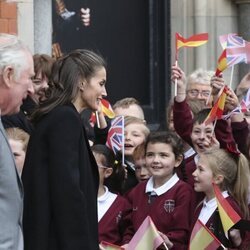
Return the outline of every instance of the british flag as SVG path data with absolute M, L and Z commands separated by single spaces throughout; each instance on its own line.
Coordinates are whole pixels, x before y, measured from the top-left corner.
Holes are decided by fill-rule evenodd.
M 123 151 L 124 145 L 124 116 L 117 116 L 112 120 L 110 130 L 109 128 L 106 144 L 116 155 L 119 151 Z
M 226 50 L 227 59 L 227 63 L 228 67 L 232 66 L 236 64 L 244 62 L 245 63 L 250 63 L 250 43 L 246 41 L 241 37 L 238 36 L 234 34 L 228 34 Z

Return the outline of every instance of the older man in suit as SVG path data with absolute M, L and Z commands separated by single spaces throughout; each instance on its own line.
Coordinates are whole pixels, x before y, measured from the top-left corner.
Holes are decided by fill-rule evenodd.
M 22 220 L 23 204 L 23 189 L 21 181 L 16 168 L 14 159 L 9 145 L 6 136 L 1 119 L 1 115 L 10 115 L 18 112 L 23 101 L 28 95 L 34 93 L 33 85 L 31 80 L 34 75 L 34 67 L 32 55 L 28 49 L 16 36 L 5 34 L 0 34 L 0 250 L 23 250 Z

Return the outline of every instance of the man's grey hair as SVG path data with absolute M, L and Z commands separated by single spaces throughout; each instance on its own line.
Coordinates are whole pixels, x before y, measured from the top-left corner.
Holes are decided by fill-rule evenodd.
M 29 51 L 29 50 L 26 45 L 15 36 L 10 34 L 0 33 L 0 73 L 1 75 L 3 71 L 6 66 L 12 66 L 14 70 L 14 73 L 15 79 L 19 79 L 21 71 L 28 67 L 25 52 Z

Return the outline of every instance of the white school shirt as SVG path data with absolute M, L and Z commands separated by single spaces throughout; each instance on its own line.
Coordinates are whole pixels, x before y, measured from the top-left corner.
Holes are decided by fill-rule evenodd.
M 175 185 L 179 180 L 179 179 L 177 175 L 178 174 L 174 174 L 168 181 L 161 186 L 157 188 L 154 188 L 153 185 L 153 177 L 150 177 L 146 185 L 145 193 L 151 193 L 151 195 L 155 195 L 159 196 L 165 193 Z
M 203 202 L 203 206 L 199 215 L 199 220 L 205 225 L 216 209 L 217 207 L 217 202 L 215 197 L 207 202 L 206 201 L 206 197 Z M 222 194 L 224 198 L 228 197 L 229 195 L 227 191 L 223 191 Z
M 110 192 L 106 186 L 104 186 L 105 190 L 105 193 L 101 196 L 97 198 L 98 218 L 98 222 L 99 222 L 110 207 L 113 203 L 115 200 L 117 196 L 116 194 Z

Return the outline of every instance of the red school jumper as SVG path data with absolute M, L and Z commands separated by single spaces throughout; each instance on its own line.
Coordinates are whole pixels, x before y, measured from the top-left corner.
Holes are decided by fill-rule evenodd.
M 157 229 L 166 235 L 174 245 L 171 249 L 182 250 L 187 249 L 190 224 L 190 218 L 192 218 L 193 191 L 189 184 L 182 181 L 175 174 L 163 185 L 155 190 L 153 187 L 153 176 L 146 182 L 139 183 L 128 195 L 128 198 L 132 205 L 133 209 L 131 217 L 135 233 L 146 217 L 149 215 L 152 219 Z
M 110 243 L 118 245 L 122 245 L 129 242 L 131 233 L 128 236 L 126 232 L 131 232 L 131 227 L 132 227 L 130 219 L 131 207 L 129 203 L 126 199 L 119 195 L 114 194 L 110 192 L 105 187 L 106 191 L 105 194 L 98 198 L 98 218 L 99 242 L 106 241 Z M 107 207 L 100 219 L 100 212 L 101 207 L 105 206 Z

